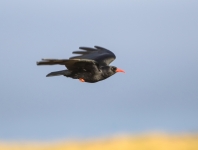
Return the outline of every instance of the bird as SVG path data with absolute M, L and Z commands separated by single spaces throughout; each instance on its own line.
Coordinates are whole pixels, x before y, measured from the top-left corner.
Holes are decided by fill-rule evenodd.
M 64 70 L 52 72 L 46 75 L 46 77 L 58 76 L 62 75 L 66 77 L 71 77 L 69 78 L 77 79 L 82 82 L 94 83 L 106 79 L 111 76 L 118 72 L 126 73 L 125 72 L 125 71 L 114 66 L 109 66 L 110 63 L 116 59 L 116 57 L 114 53 L 107 49 L 99 46 L 94 46 L 94 48 L 88 47 L 79 47 L 79 51 L 73 51 L 73 54 L 81 54 L 76 56 L 71 57 L 68 59 L 41 59 L 43 60 L 37 62 L 37 65 L 65 65 L 65 67 L 69 70 Z

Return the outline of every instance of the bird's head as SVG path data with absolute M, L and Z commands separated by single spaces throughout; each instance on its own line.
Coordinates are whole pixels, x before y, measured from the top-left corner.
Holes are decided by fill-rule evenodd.
M 125 73 L 125 71 L 114 66 L 106 66 L 101 68 L 103 73 L 103 74 L 106 78 L 111 76 L 118 72 L 122 72 Z

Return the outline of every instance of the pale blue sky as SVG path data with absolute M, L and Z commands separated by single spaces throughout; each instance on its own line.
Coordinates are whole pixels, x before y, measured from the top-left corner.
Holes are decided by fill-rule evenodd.
M 71 1 L 59 0 L 54 1 L 44 0 L 27 1 L 1 0 L 0 5 L 0 78 L 0 140 L 53 140 L 75 138 L 84 138 L 101 137 L 122 134 L 130 134 L 156 131 L 161 131 L 173 133 L 194 132 L 198 131 L 198 34 L 198 1 L 194 0 L 185 1 L 179 0 L 158 1 L 120 0 Z M 65 66 L 36 66 L 36 62 L 44 57 L 53 58 L 68 58 L 72 55 L 72 51 L 77 50 L 79 46 L 93 46 L 98 45 L 110 49 L 116 54 L 117 58 L 112 64 L 126 71 L 126 74 L 119 73 L 106 80 L 94 84 L 82 83 L 77 80 L 61 77 L 46 78 L 45 75 L 52 71 L 62 70 Z

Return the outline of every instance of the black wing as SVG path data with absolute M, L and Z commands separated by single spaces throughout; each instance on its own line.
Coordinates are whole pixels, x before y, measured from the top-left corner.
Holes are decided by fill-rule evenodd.
M 84 50 L 82 51 L 74 51 L 73 54 L 82 54 L 79 56 L 75 56 L 70 58 L 70 60 L 75 59 L 88 59 L 96 61 L 100 66 L 105 66 L 109 65 L 112 61 L 116 59 L 116 57 L 114 53 L 109 50 L 99 46 L 93 46 L 96 48 L 84 47 L 79 47 L 80 50 Z

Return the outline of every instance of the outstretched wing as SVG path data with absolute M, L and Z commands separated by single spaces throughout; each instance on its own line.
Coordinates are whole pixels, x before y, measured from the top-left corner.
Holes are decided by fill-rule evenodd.
M 79 47 L 80 50 L 84 50 L 82 51 L 74 51 L 73 54 L 82 54 L 78 56 L 71 57 L 70 60 L 77 59 L 84 59 L 93 60 L 97 62 L 100 66 L 105 66 L 109 65 L 112 61 L 116 59 L 116 57 L 114 53 L 109 50 L 99 46 L 93 46 L 96 48 L 84 47 Z
M 42 61 L 37 62 L 37 65 L 64 65 L 70 70 L 81 69 L 88 68 L 85 66 L 96 65 L 97 65 L 97 62 L 93 60 L 85 59 L 42 59 Z

